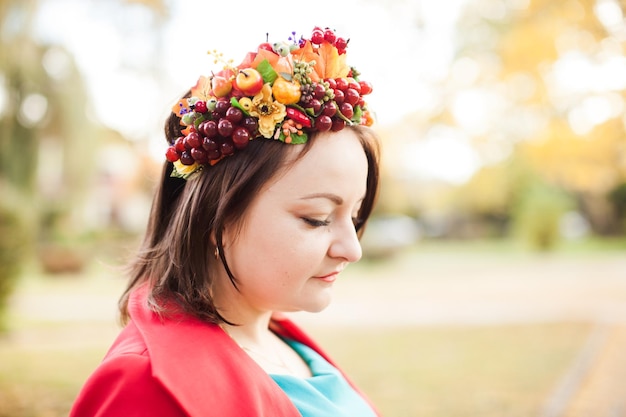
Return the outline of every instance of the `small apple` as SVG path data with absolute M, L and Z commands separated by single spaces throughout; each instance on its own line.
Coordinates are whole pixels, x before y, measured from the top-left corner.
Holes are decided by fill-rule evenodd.
M 239 90 L 243 93 L 248 96 L 253 96 L 259 93 L 263 86 L 263 79 L 260 73 L 255 69 L 251 68 L 240 69 L 234 81 L 234 87 Z
M 211 83 L 213 95 L 217 97 L 224 97 L 228 95 L 231 91 L 233 86 L 232 85 L 232 80 L 220 75 L 216 75 L 212 77 Z

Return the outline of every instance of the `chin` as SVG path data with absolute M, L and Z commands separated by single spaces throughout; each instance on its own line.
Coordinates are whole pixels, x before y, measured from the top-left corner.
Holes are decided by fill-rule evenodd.
M 309 304 L 304 308 L 301 310 L 310 313 L 317 313 L 322 311 L 328 307 L 330 305 L 331 299 L 330 297 L 325 298 L 324 300 L 319 300 L 318 302 Z

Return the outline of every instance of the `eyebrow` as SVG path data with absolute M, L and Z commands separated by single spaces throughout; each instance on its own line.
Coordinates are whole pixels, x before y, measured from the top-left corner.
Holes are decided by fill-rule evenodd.
M 335 194 L 329 193 L 313 193 L 315 194 L 310 194 L 302 197 L 301 199 L 303 200 L 318 199 L 320 198 L 329 200 L 337 205 L 339 205 L 343 204 L 343 199 L 339 196 Z

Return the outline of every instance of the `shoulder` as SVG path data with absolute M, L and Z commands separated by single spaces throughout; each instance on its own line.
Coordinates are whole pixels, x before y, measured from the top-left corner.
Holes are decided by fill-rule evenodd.
M 70 417 L 89 416 L 97 417 L 130 416 L 145 416 L 156 415 L 172 417 L 185 415 L 174 398 L 161 383 L 153 375 L 152 362 L 143 338 L 135 325 L 131 322 L 122 331 L 99 366 L 95 370 L 84 385 L 74 404 Z
M 161 383 L 152 376 L 152 370 L 150 359 L 146 354 L 130 352 L 121 352 L 117 354 L 108 356 L 93 373 L 83 387 L 73 407 L 70 417 L 89 416 L 99 417 L 128 416 L 148 416 L 152 415 L 169 416 L 181 416 L 185 415 L 175 400 L 166 390 Z

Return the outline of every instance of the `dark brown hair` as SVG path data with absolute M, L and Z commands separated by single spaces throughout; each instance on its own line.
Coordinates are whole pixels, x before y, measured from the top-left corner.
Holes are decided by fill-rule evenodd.
M 147 282 L 150 287 L 149 300 L 152 310 L 168 313 L 166 306 L 174 302 L 175 307 L 206 321 L 218 324 L 226 321 L 217 310 L 213 302 L 210 289 L 212 278 L 209 273 L 209 264 L 216 261 L 214 256 L 216 245 L 223 264 L 234 286 L 238 284 L 227 264 L 222 243 L 222 235 L 227 225 L 237 225 L 252 201 L 264 185 L 288 165 L 290 146 L 275 140 L 256 139 L 251 141 L 246 149 L 203 170 L 197 176 L 186 180 L 170 176 L 173 166 L 169 161 L 165 163 L 160 184 L 156 191 L 144 239 L 137 255 L 130 265 L 130 281 L 120 300 L 121 321 L 127 322 L 129 296 L 133 289 Z M 368 163 L 367 192 L 359 213 L 360 223 L 355 226 L 360 237 L 373 208 L 379 185 L 379 155 L 378 140 L 371 129 L 361 126 L 351 126 L 362 144 Z M 181 135 L 178 116 L 172 114 L 166 123 L 165 132 L 169 144 Z M 316 134 L 312 133 L 297 158 L 302 157 L 315 140 Z

